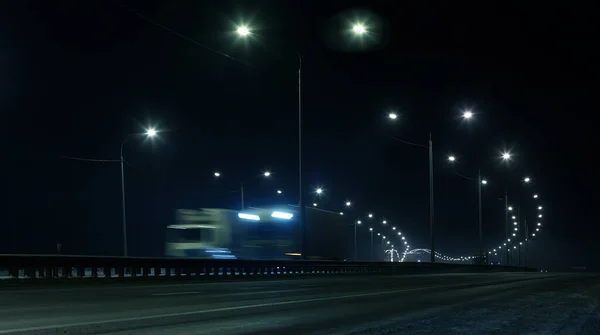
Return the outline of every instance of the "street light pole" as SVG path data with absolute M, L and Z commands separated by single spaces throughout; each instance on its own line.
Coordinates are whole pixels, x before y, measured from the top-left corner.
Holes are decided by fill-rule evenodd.
M 434 199 L 433 176 L 433 159 L 432 140 L 432 136 L 430 131 L 429 138 L 429 184 L 430 188 L 429 192 L 430 208 L 430 227 L 431 249 L 430 262 L 435 263 L 435 255 L 434 232 Z
M 478 212 L 479 234 L 479 252 L 480 260 L 483 264 L 484 259 L 483 258 L 483 251 L 482 218 L 482 184 L 481 173 L 479 169 L 478 172 Z
M 157 131 L 153 128 L 148 128 L 146 132 L 144 133 L 131 134 L 125 137 L 122 141 L 120 147 L 120 162 L 121 176 L 122 210 L 122 224 L 123 246 L 123 256 L 128 257 L 127 238 L 127 234 L 126 211 L 125 192 L 124 175 L 124 164 L 123 149 L 124 145 L 129 138 L 133 136 L 145 134 L 147 137 L 151 138 L 157 135 Z
M 505 223 L 506 239 L 508 240 L 509 236 L 509 232 L 508 213 L 509 210 L 508 205 L 508 200 L 507 191 L 505 191 Z M 510 245 L 508 245 L 507 249 L 506 247 L 507 256 L 506 261 L 506 265 L 509 265 L 510 263 Z
M 358 222 L 357 220 L 354 224 L 354 260 L 357 261 L 358 261 L 357 256 L 357 228 Z
M 122 222 L 123 252 L 123 256 L 126 257 L 128 256 L 127 242 L 126 215 L 125 188 L 124 181 L 124 164 L 123 151 L 123 147 L 127 139 L 127 138 L 121 142 L 120 151 L 120 160 L 121 180 L 122 202 Z
M 241 206 L 242 212 L 245 208 L 244 195 L 244 189 L 243 182 L 240 186 L 241 200 Z
M 372 257 L 373 251 L 373 230 L 374 229 L 370 228 L 370 254 L 369 261 L 373 262 L 373 255 Z
M 299 205 L 300 209 L 299 214 L 299 219 L 301 227 L 302 235 L 302 258 L 307 260 L 307 229 L 305 211 L 304 196 L 304 187 L 302 179 L 302 107 L 301 100 L 302 96 L 301 91 L 301 81 L 302 59 L 301 54 L 297 52 L 299 61 L 298 70 L 298 156 L 299 190 Z

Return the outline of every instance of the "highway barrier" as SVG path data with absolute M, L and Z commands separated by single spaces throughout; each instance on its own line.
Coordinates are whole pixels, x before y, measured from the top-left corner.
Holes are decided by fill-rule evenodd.
M 185 278 L 201 280 L 228 278 L 312 276 L 373 274 L 414 274 L 437 273 L 476 273 L 499 272 L 533 272 L 537 269 L 507 266 L 437 263 L 387 262 L 369 262 L 278 260 L 201 259 L 197 258 L 159 258 L 125 257 L 74 256 L 52 255 L 0 255 L 0 278 L 10 282 L 18 280 L 31 281 L 37 280 L 90 279 L 114 279 L 118 280 L 145 279 Z

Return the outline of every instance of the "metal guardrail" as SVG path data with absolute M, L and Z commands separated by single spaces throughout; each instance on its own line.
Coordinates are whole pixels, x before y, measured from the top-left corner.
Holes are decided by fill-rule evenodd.
M 415 263 L 365 262 L 271 260 L 267 261 L 257 260 L 177 258 L 105 257 L 87 256 L 35 255 L 0 255 L 0 277 L 9 281 L 18 280 L 86 278 L 121 279 L 125 280 L 135 278 L 179 278 L 204 279 L 261 277 L 272 276 L 294 276 L 380 274 L 461 273 L 514 272 L 532 272 L 537 270 L 530 268 L 503 266 L 473 265 L 438 263 Z

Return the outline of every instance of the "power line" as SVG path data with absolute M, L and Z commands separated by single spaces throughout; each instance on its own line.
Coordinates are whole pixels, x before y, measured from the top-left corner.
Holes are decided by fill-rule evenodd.
M 181 33 L 154 20 L 132 9 L 120 4 L 119 6 L 125 10 L 135 15 L 141 19 L 164 30 L 173 34 L 185 40 L 212 52 L 227 58 L 231 60 L 236 61 L 246 66 L 253 67 L 252 65 L 243 61 L 224 52 L 208 46 L 203 44 L 196 40 Z

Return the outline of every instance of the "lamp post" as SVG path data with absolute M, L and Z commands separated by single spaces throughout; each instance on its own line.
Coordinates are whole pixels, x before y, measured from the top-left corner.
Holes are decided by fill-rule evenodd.
M 302 97 L 301 72 L 302 72 L 302 59 L 301 54 L 297 51 L 298 61 L 297 81 L 298 101 L 298 171 L 299 193 L 299 213 L 298 218 L 301 226 L 302 244 L 302 258 L 306 260 L 307 233 L 305 209 L 304 188 L 302 177 L 302 105 L 301 101 Z M 247 26 L 242 25 L 237 27 L 236 32 L 240 37 L 245 38 L 252 35 L 253 33 L 251 28 Z
M 126 211 L 125 188 L 124 171 L 124 166 L 123 147 L 127 140 L 133 136 L 141 135 L 143 134 L 150 138 L 156 136 L 157 132 L 154 128 L 149 128 L 145 133 L 139 134 L 131 134 L 125 137 L 122 141 L 120 147 L 120 164 L 121 176 L 122 210 L 122 224 L 123 246 L 123 256 L 128 257 L 127 238 L 127 234 Z

